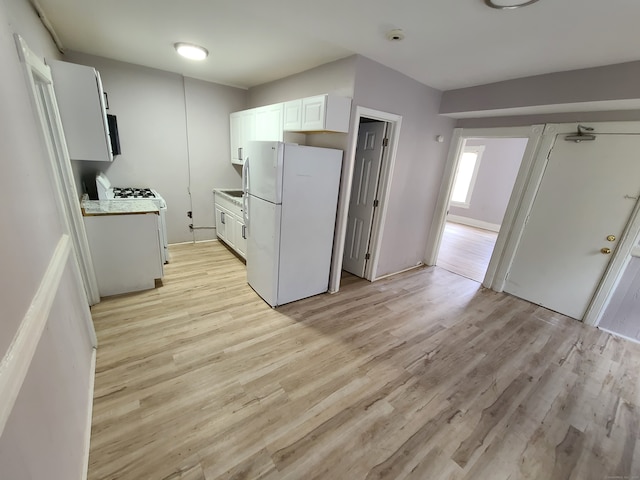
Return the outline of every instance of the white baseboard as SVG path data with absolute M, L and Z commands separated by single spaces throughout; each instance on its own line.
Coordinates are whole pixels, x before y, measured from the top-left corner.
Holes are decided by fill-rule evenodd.
M 421 267 L 425 264 L 421 262 L 416 265 L 399 271 L 397 272 L 390 273 L 377 277 L 375 277 L 371 282 L 380 280 L 396 275 L 410 271 Z
M 83 457 L 83 474 L 82 479 L 87 480 L 88 476 L 89 457 L 90 449 L 90 444 L 92 425 L 93 402 L 95 382 L 96 358 L 97 353 L 96 348 L 94 348 L 92 354 L 90 370 L 90 378 L 88 396 L 88 405 L 87 418 L 85 428 L 85 436 L 83 448 L 84 448 Z
M 500 228 L 500 224 L 495 224 L 461 216 L 449 214 L 445 219 L 450 222 L 462 224 L 495 232 L 499 232 Z
M 624 335 L 610 330 L 606 328 L 598 327 L 597 328 L 605 332 L 610 334 L 624 339 L 635 343 L 640 344 L 640 339 L 635 338 Z
M 207 239 L 203 240 L 189 241 L 172 243 L 168 244 L 171 246 L 172 245 L 181 245 L 188 244 L 203 243 L 214 242 L 218 241 L 218 240 L 217 236 L 215 239 Z

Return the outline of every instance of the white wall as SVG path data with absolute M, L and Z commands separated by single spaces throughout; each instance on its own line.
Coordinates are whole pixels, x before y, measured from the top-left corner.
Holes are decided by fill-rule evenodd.
M 99 169 L 103 170 L 115 186 L 142 186 L 157 189 L 168 204 L 167 222 L 169 243 L 191 241 L 194 237 L 187 227 L 191 221 L 185 214 L 190 210 L 194 212 L 193 224 L 203 226 L 213 226 L 213 188 L 241 186 L 241 172 L 229 162 L 229 112 L 244 109 L 246 90 L 239 89 L 183 77 L 178 74 L 70 51 L 63 60 L 93 66 L 100 72 L 105 90 L 108 94 L 111 113 L 117 115 L 122 154 L 115 157 L 114 162 L 73 162 L 77 176 L 83 176 L 89 183 Z M 196 240 L 215 238 L 215 229 L 196 231 Z M 192 194 L 193 209 L 190 202 L 189 190 Z
M 403 116 L 402 127 L 392 183 L 384 233 L 382 240 L 377 276 L 393 273 L 413 266 L 423 261 L 428 232 L 436 203 L 454 123 L 452 119 L 438 116 L 441 92 L 416 81 L 367 58 L 359 56 L 357 60 L 354 104 Z M 444 135 L 444 143 L 435 142 L 436 135 Z
M 2 234 L 0 289 L 0 303 L 2 310 L 0 325 L 0 356 L 4 356 L 33 302 L 41 281 L 64 231 L 54 197 L 50 166 L 43 147 L 40 130 L 36 122 L 22 66 L 19 62 L 13 32 L 19 33 L 39 56 L 56 56 L 55 49 L 26 0 L 0 0 L 0 105 L 0 140 L 3 171 L 0 177 L 0 199 L 9 207 L 0 210 L 0 227 Z M 15 405 L 0 436 L 0 477 L 15 480 L 42 478 L 59 479 L 79 478 L 83 468 L 85 436 L 90 405 L 89 388 L 91 360 L 91 347 L 86 326 L 88 310 L 81 285 L 75 276 L 70 275 L 71 258 L 55 294 L 54 303 L 33 359 L 21 357 L 14 360 L 31 364 Z
M 471 139 L 466 142 L 466 146 L 485 146 L 478 172 L 475 185 L 472 191 L 469 208 L 465 208 L 450 206 L 449 210 L 450 214 L 472 219 L 496 225 L 500 225 L 504 216 L 527 143 L 527 139 L 510 138 L 502 139 L 490 139 Z

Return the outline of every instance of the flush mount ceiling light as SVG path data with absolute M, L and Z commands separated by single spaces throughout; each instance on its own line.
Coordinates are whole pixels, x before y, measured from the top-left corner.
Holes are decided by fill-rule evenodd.
M 203 47 L 196 45 L 182 42 L 174 43 L 175 50 L 182 56 L 189 59 L 194 60 L 204 60 L 208 55 L 208 50 Z
M 491 8 L 504 10 L 507 9 L 514 9 L 524 7 L 535 3 L 539 0 L 484 0 L 485 4 Z

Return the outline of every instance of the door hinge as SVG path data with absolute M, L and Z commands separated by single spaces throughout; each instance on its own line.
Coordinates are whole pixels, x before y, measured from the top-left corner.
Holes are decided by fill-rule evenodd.
M 379 200 L 377 199 L 375 199 L 373 203 L 373 207 L 375 208 L 379 206 Z
M 389 142 L 389 139 L 388 138 L 384 138 L 382 143 L 383 147 L 387 147 Z
M 369 260 L 370 258 L 370 253 L 367 253 L 365 256 L 365 260 Z

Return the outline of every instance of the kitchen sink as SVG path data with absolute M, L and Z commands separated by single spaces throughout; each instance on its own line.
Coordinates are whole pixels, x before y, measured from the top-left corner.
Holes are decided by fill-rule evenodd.
M 243 195 L 243 191 L 241 190 L 221 190 L 221 192 L 226 194 L 232 197 L 239 198 L 241 198 Z

